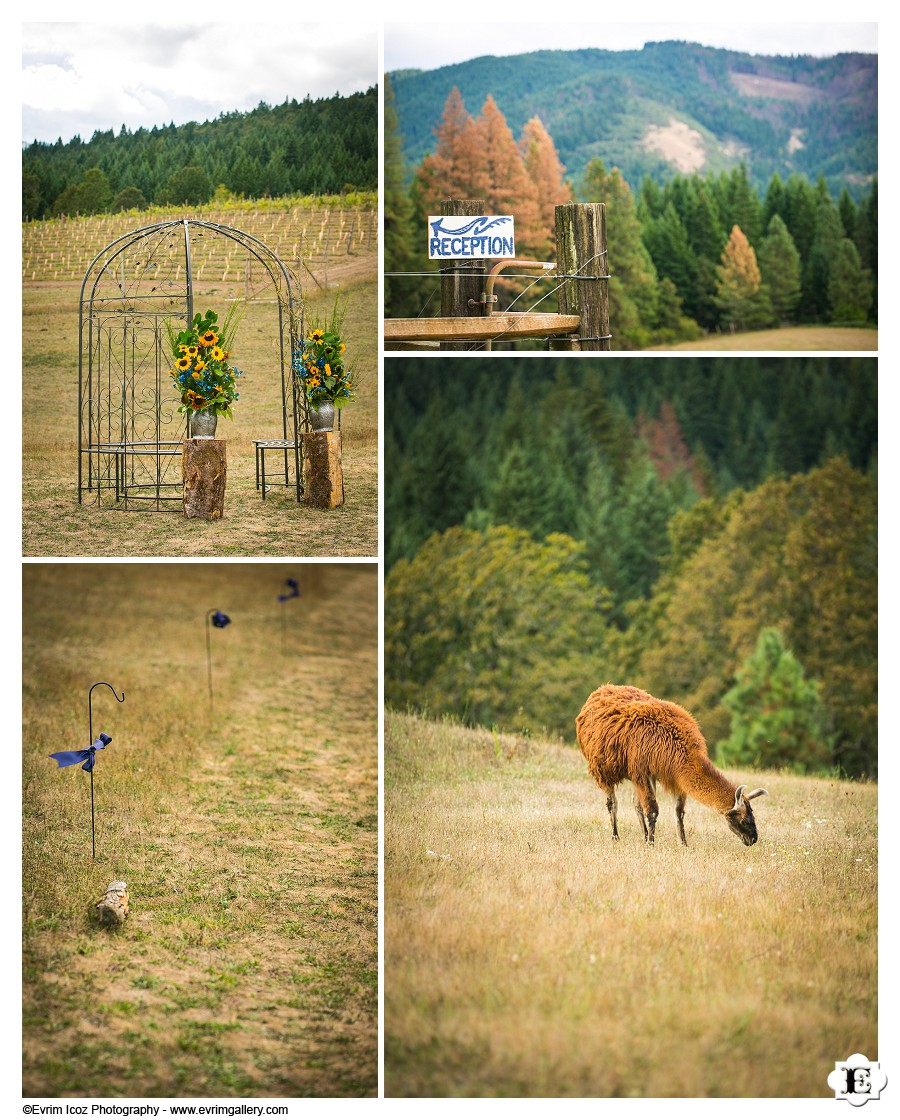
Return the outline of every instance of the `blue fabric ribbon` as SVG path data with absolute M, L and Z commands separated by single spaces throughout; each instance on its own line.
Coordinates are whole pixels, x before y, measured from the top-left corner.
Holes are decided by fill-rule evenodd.
M 56 759 L 60 768 L 71 766 L 81 762 L 83 771 L 91 772 L 94 766 L 96 750 L 105 748 L 112 740 L 110 736 L 101 733 L 93 745 L 81 750 L 54 752 L 49 757 Z
M 300 595 L 299 585 L 297 580 L 292 578 L 286 579 L 286 585 L 291 588 L 290 594 L 280 595 L 278 597 L 278 602 L 284 602 L 294 597 L 299 597 Z
M 218 628 L 225 628 L 231 621 L 230 617 L 218 610 L 211 616 L 212 625 Z

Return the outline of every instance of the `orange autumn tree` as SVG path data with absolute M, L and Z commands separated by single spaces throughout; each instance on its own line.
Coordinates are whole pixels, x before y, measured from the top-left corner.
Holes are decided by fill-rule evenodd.
M 520 145 L 526 171 L 536 188 L 540 223 L 540 234 L 546 236 L 543 243 L 537 242 L 535 248 L 542 259 L 554 254 L 555 207 L 570 200 L 572 196 L 571 186 L 564 180 L 565 167 L 560 160 L 554 143 L 539 117 L 535 116 L 525 124 Z
M 480 198 L 485 200 L 487 214 L 514 214 L 517 254 L 546 256 L 554 241 L 553 205 L 570 197 L 570 192 L 562 179 L 563 171 L 551 139 L 537 117 L 525 127 L 521 143 L 517 144 L 504 116 L 489 94 L 476 121 L 467 113 L 460 91 L 454 86 L 445 104 L 440 126 L 435 129 L 437 144 L 434 152 L 425 157 L 417 171 L 414 193 L 419 214 L 437 213 L 441 200 L 449 198 Z
M 716 267 L 717 283 L 715 301 L 721 312 L 723 325 L 732 329 L 745 330 L 765 325 L 771 317 L 766 291 L 762 287 L 762 279 L 754 251 L 747 238 L 739 226 L 735 224 L 721 257 L 721 263 Z
M 537 188 L 527 174 L 521 152 L 503 115 L 489 93 L 477 122 L 479 172 L 486 188 L 485 195 L 488 213 L 514 214 L 517 251 L 521 256 L 520 246 L 532 249 L 541 238 L 541 222 Z
M 417 171 L 417 193 L 426 212 L 436 212 L 439 201 L 446 198 L 468 198 L 483 197 L 484 182 L 479 176 L 477 153 L 478 141 L 475 123 L 465 107 L 461 92 L 454 86 L 446 101 L 440 126 L 434 129 L 437 142 L 434 152 L 425 157 Z

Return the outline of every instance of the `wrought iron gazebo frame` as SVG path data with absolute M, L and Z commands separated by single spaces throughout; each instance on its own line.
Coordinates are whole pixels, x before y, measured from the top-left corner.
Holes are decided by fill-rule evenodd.
M 299 282 L 293 270 L 262 241 L 240 230 L 200 219 L 185 218 L 155 223 L 130 232 L 107 245 L 90 263 L 81 286 L 79 317 L 78 428 L 78 501 L 126 509 L 179 510 L 182 498 L 180 459 L 183 439 L 191 434 L 189 417 L 178 414 L 168 375 L 172 357 L 167 354 L 164 320 L 194 321 L 194 279 L 192 267 L 192 239 L 208 235 L 228 237 L 247 252 L 247 299 L 252 259 L 259 261 L 266 275 L 261 290 L 274 286 L 277 305 L 285 486 L 289 484 L 292 465 L 298 503 L 302 495 L 303 432 L 309 431 L 309 409 L 302 386 L 291 370 L 292 356 L 303 333 L 303 300 Z

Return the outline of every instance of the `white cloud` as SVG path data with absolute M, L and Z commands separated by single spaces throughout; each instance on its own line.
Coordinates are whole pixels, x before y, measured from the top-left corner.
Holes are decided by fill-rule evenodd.
M 378 28 L 373 24 L 169 24 L 35 23 L 23 25 L 23 71 L 22 76 L 23 140 L 67 140 L 77 133 L 87 140 L 96 128 L 118 130 L 123 123 L 130 129 L 214 118 L 221 113 L 254 108 L 261 100 L 274 105 L 288 98 L 316 98 L 362 91 L 378 82 Z

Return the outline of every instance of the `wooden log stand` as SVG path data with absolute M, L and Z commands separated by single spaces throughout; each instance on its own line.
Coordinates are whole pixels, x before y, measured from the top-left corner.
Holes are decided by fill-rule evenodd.
M 114 881 L 108 885 L 105 895 L 96 905 L 99 920 L 101 924 L 114 926 L 122 924 L 126 919 L 129 908 L 129 900 L 126 881 Z
M 226 477 L 226 443 L 225 439 L 201 438 L 190 438 L 183 441 L 182 467 L 184 488 L 183 509 L 186 517 L 216 520 L 223 518 Z
M 341 451 L 342 444 L 340 431 L 309 432 L 303 436 L 305 452 L 304 461 L 304 500 L 306 505 L 319 509 L 332 509 L 342 505 L 344 501 L 344 496 Z

